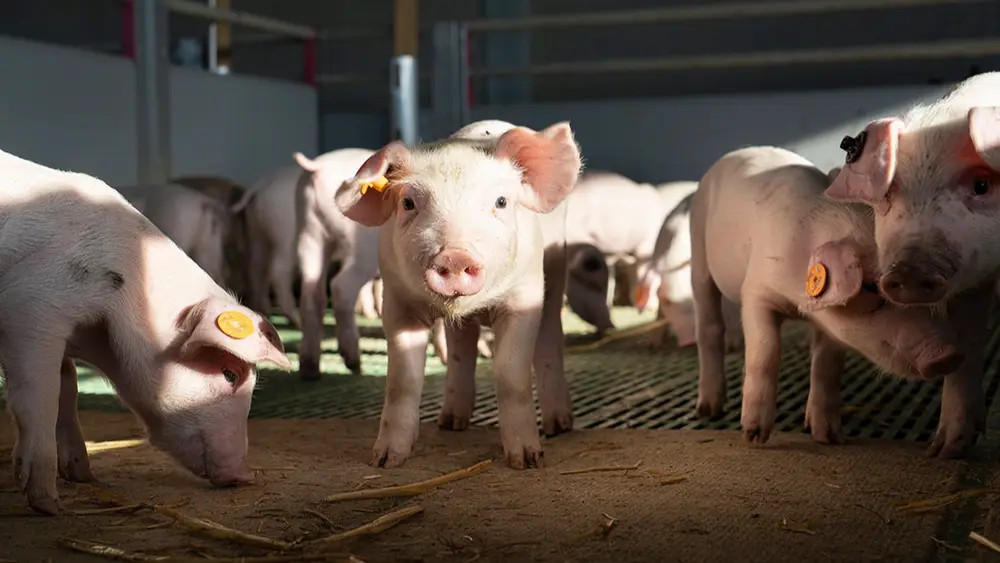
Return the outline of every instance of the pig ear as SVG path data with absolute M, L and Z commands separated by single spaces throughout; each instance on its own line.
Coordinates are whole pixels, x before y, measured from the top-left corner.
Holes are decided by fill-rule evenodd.
M 177 321 L 183 339 L 180 348 L 180 357 L 188 357 L 199 349 L 207 347 L 225 351 L 251 365 L 263 362 L 270 362 L 283 371 L 291 371 L 291 365 L 275 327 L 265 318 L 251 310 L 226 300 L 212 297 L 198 303 L 188 308 Z
M 527 208 L 539 213 L 549 213 L 562 202 L 576 184 L 581 165 L 580 152 L 568 122 L 559 122 L 537 133 L 523 127 L 515 127 L 502 135 L 497 143 L 496 155 L 514 162 L 522 171 L 522 189 L 520 201 Z
M 320 168 L 320 165 L 314 160 L 310 159 L 300 152 L 295 152 L 293 156 L 297 164 L 306 171 L 313 173 L 317 172 Z
M 992 169 L 1000 171 L 1000 107 L 981 106 L 983 107 L 973 107 L 968 114 L 968 124 L 969 134 L 975 149 L 984 162 Z
M 381 192 L 373 188 L 367 188 L 363 194 L 361 187 L 382 177 L 397 176 L 405 169 L 410 157 L 410 151 L 400 142 L 394 141 L 376 152 L 363 163 L 354 177 L 343 182 L 335 195 L 335 203 L 343 214 L 350 219 L 365 226 L 373 227 L 382 225 L 392 216 L 395 204 L 391 183 Z
M 801 273 L 803 298 L 799 307 L 800 312 L 806 313 L 829 307 L 844 305 L 861 291 L 863 282 L 863 271 L 861 261 L 854 246 L 846 241 L 830 241 L 816 248 L 812 254 L 807 269 Z
M 866 203 L 880 210 L 884 209 L 884 203 L 896 170 L 898 142 L 902 124 L 898 119 L 891 118 L 873 121 L 856 137 L 845 137 L 840 145 L 847 153 L 845 164 L 825 192 L 826 197 L 836 201 Z

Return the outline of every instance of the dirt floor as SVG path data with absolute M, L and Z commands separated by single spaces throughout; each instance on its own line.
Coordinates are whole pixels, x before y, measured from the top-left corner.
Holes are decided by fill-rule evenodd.
M 816 445 L 805 435 L 778 434 L 764 447 L 750 447 L 733 431 L 580 430 L 545 442 L 546 468 L 518 472 L 501 466 L 498 431 L 484 427 L 454 434 L 423 426 L 415 455 L 402 469 L 374 469 L 367 465 L 377 429 L 376 420 L 250 420 L 251 465 L 258 470 L 258 483 L 237 489 L 210 489 L 146 444 L 92 453 L 92 462 L 101 487 L 131 500 L 118 502 L 164 505 L 235 529 L 285 542 L 317 538 L 353 528 L 399 508 L 418 506 L 424 511 L 381 533 L 339 543 L 326 551 L 351 553 L 363 561 L 564 561 L 613 562 L 636 561 L 838 561 L 842 562 L 988 560 L 985 548 L 957 548 L 941 537 L 958 491 L 995 485 L 991 483 L 958 483 L 958 476 L 979 462 L 934 461 L 924 458 L 921 445 L 902 442 L 854 442 L 838 447 Z M 0 472 L 0 559 L 20 562 L 107 561 L 101 557 L 74 553 L 56 544 L 59 537 L 71 537 L 134 552 L 187 557 L 186 561 L 267 555 L 268 551 L 195 535 L 146 507 L 98 513 L 100 495 L 91 488 L 59 483 L 64 507 L 82 512 L 53 518 L 33 515 L 13 485 L 10 470 Z M 480 473 L 409 498 L 324 502 L 329 493 L 417 482 L 491 459 L 495 462 Z M 81 413 L 85 434 L 92 443 L 141 437 L 138 425 L 129 414 Z M 971 492 L 966 500 L 981 510 L 977 531 L 995 539 L 990 497 Z M 13 430 L 5 416 L 0 424 L 0 464 L 9 467 Z M 617 465 L 636 469 L 566 474 L 570 471 Z M 275 561 L 310 561 L 293 553 Z

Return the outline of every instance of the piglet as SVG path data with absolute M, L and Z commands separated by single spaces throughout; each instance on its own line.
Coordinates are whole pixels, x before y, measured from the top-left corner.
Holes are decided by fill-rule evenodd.
M 867 206 L 832 202 L 821 195 L 828 184 L 827 175 L 806 159 L 790 151 L 773 147 L 748 147 L 725 154 L 705 173 L 691 202 L 691 277 L 697 320 L 699 367 L 698 415 L 715 417 L 723 412 L 727 394 L 724 367 L 722 297 L 740 304 L 745 343 L 745 368 L 741 422 L 746 441 L 766 443 L 774 427 L 781 347 L 780 328 L 785 319 L 803 316 L 813 324 L 812 364 L 805 422 L 816 442 L 843 442 L 840 414 L 840 383 L 845 347 L 856 350 L 887 372 L 914 379 L 930 379 L 952 373 L 965 360 L 947 320 L 936 318 L 925 308 L 901 308 L 885 302 L 878 292 L 873 216 Z
M 495 136 L 455 137 L 410 147 L 394 141 L 373 154 L 337 191 L 336 202 L 346 217 L 368 227 L 379 227 L 379 268 L 383 281 L 383 319 L 388 345 L 388 368 L 384 408 L 371 463 L 376 466 L 397 467 L 408 458 L 418 434 L 420 404 L 429 328 L 439 316 L 456 328 L 470 321 L 493 326 L 496 338 L 493 363 L 501 440 L 508 464 L 517 469 L 542 465 L 542 454 L 532 397 L 531 370 L 547 291 L 543 267 L 545 239 L 538 215 L 554 212 L 575 185 L 582 161 L 569 123 L 557 123 L 541 131 L 501 124 L 507 131 Z M 475 333 L 455 332 L 465 338 L 461 351 L 475 350 Z
M 825 194 L 836 201 L 866 203 L 875 210 L 875 237 L 878 248 L 879 286 L 888 299 L 901 305 L 933 307 L 953 319 L 969 352 L 968 363 L 944 381 L 941 422 L 928 453 L 946 458 L 966 456 L 984 426 L 986 410 L 983 389 L 988 317 L 1000 276 L 1000 72 L 990 72 L 971 77 L 934 102 L 917 105 L 902 114 L 872 121 L 855 137 L 844 137 L 840 147 L 847 152 L 843 167 Z
M 77 412 L 77 380 L 74 359 L 92 365 L 108 377 L 122 401 L 139 417 L 153 443 L 190 471 L 218 486 L 249 482 L 254 477 L 247 465 L 247 419 L 256 378 L 255 363 L 268 362 L 287 372 L 291 367 L 276 330 L 264 317 L 240 305 L 173 242 L 107 184 L 91 176 L 55 170 L 0 151 L 0 332 L 0 361 L 6 380 L 6 399 L 19 435 L 13 453 L 15 479 L 34 511 L 55 515 L 59 510 L 56 475 L 72 481 L 93 480 Z

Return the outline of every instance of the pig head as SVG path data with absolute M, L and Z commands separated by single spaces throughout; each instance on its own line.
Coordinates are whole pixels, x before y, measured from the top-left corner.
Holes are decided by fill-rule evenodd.
M 835 200 L 868 204 L 877 211 L 875 223 L 881 291 L 893 302 L 912 305 L 944 303 L 961 292 L 993 282 L 1000 273 L 1000 73 L 993 72 L 972 77 L 932 104 L 917 106 L 900 116 L 873 120 L 856 137 L 845 137 L 840 147 L 847 152 L 846 162 L 825 194 Z
M 568 275 L 566 293 L 569 308 L 584 321 L 594 326 L 599 335 L 614 328 L 608 304 L 608 291 L 610 272 L 604 254 L 594 245 L 586 243 L 567 244 Z

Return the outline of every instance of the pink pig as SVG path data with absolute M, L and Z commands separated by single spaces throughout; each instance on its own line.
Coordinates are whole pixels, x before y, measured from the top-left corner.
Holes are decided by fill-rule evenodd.
M 827 175 L 796 153 L 773 147 L 751 147 L 729 152 L 714 164 L 703 177 L 691 203 L 691 280 L 695 303 L 699 368 L 698 414 L 711 417 L 723 413 L 727 396 L 724 369 L 724 323 L 722 297 L 740 304 L 745 344 L 745 368 L 741 422 L 746 440 L 766 443 L 774 427 L 781 351 L 781 323 L 802 316 L 813 324 L 811 383 L 804 420 L 816 442 L 843 442 L 840 412 L 840 381 L 846 347 L 856 350 L 888 372 L 915 379 L 929 379 L 952 373 L 964 359 L 948 322 L 934 317 L 926 308 L 900 307 L 885 303 L 876 287 L 874 228 L 871 213 L 865 206 L 836 203 L 821 197 L 828 184 Z M 810 274 L 816 282 L 811 285 L 819 291 L 808 291 Z
M 962 342 L 969 352 L 967 363 L 944 381 L 941 421 L 929 453 L 944 457 L 961 457 L 968 453 L 986 420 L 982 383 L 988 315 L 1000 275 L 1000 72 L 989 72 L 969 78 L 934 103 L 917 105 L 902 115 L 874 120 L 856 138 L 846 137 L 841 146 L 848 154 L 844 165 L 825 194 L 834 200 L 869 204 L 875 211 L 875 238 L 878 248 L 879 286 L 888 299 L 902 305 L 930 306 L 954 319 Z
M 191 472 L 218 486 L 248 482 L 254 477 L 247 465 L 247 419 L 256 378 L 255 363 L 267 361 L 286 371 L 291 368 L 276 330 L 264 317 L 244 307 L 110 186 L 92 176 L 55 170 L 0 151 L 0 332 L 0 361 L 5 375 L 8 407 L 19 433 L 13 454 L 15 479 L 34 511 L 55 515 L 59 510 L 56 475 L 72 481 L 89 481 L 93 478 L 77 413 L 77 376 L 73 359 L 95 366 L 110 380 L 119 396 L 147 428 L 152 445 L 164 450 Z M 223 332 L 227 318 L 235 318 L 240 332 Z
M 518 469 L 542 465 L 542 454 L 532 397 L 532 362 L 543 317 L 546 283 L 543 273 L 545 238 L 539 215 L 553 212 L 573 188 L 581 167 L 581 156 L 568 123 L 557 123 L 539 132 L 499 122 L 505 132 L 495 136 L 454 137 L 413 147 L 394 141 L 376 152 L 336 193 L 336 202 L 346 216 L 366 226 L 379 226 L 379 267 L 383 281 L 383 319 L 388 345 L 388 369 L 385 400 L 378 437 L 374 445 L 372 465 L 391 467 L 401 465 L 409 456 L 419 430 L 419 412 L 429 327 L 441 316 L 463 342 L 449 342 L 449 368 L 459 354 L 475 358 L 476 333 L 461 330 L 468 322 L 492 325 L 496 338 L 493 364 L 499 408 L 500 435 L 508 465 Z M 557 417 L 568 430 L 572 419 L 567 391 L 560 400 Z M 383 176 L 389 181 L 383 192 L 365 185 Z M 539 372 L 539 395 L 552 392 L 545 386 L 551 383 Z

